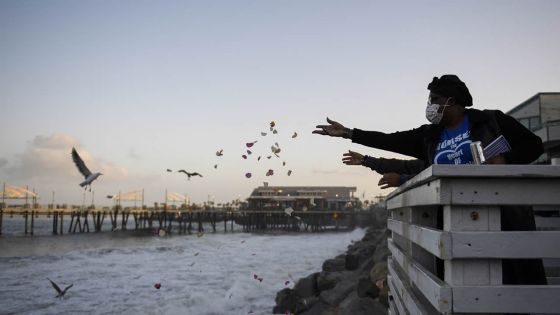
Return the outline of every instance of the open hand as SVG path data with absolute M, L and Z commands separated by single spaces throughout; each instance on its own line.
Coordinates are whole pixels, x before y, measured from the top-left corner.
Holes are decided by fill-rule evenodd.
M 379 180 L 378 185 L 382 189 L 384 189 L 392 187 L 399 187 L 400 185 L 400 174 L 394 173 L 385 173 L 387 174 L 383 174 L 382 178 Z
M 344 153 L 343 155 L 343 159 L 342 160 L 344 164 L 349 165 L 361 165 L 364 159 L 364 157 L 362 154 L 349 150 L 348 153 Z
M 331 120 L 327 117 L 327 121 L 330 125 L 319 125 L 315 126 L 320 130 L 314 130 L 312 133 L 331 136 L 334 137 L 341 137 L 350 138 L 351 136 L 351 130 L 345 127 L 341 124 L 335 121 Z

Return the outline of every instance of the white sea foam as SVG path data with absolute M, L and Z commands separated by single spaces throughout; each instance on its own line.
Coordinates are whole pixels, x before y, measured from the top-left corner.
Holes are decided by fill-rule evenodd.
M 194 235 L 176 235 L 164 238 L 148 236 L 136 237 L 117 237 L 111 233 L 38 238 L 0 239 L 0 249 L 10 248 L 33 240 L 25 252 L 11 251 L 19 257 L 6 257 L 6 250 L 0 259 L 0 314 L 71 314 L 247 314 L 251 311 L 255 314 L 271 314 L 276 292 L 285 287 L 285 281 L 291 281 L 287 287 L 293 287 L 294 280 L 320 270 L 324 260 L 344 252 L 351 241 L 361 239 L 365 230 L 358 229 L 351 232 L 272 235 L 240 233 L 208 233 L 201 237 Z M 63 286 L 74 283 L 64 299 L 57 299 L 46 276 Z M 154 289 L 154 283 L 161 283 L 161 290 Z M 44 248 L 29 251 L 30 246 Z M 254 279 L 254 275 L 262 277 L 263 281 Z M 81 245 L 86 245 L 85 249 L 80 249 Z

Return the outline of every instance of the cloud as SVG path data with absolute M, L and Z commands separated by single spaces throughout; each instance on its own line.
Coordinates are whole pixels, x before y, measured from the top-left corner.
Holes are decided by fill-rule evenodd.
M 1 168 L 7 165 L 8 164 L 8 160 L 3 158 L 0 158 L 0 168 Z
M 83 179 L 72 161 L 71 154 L 71 148 L 75 146 L 81 157 L 92 172 L 101 172 L 105 175 L 104 179 L 125 179 L 128 175 L 127 169 L 123 167 L 119 167 L 108 161 L 98 158 L 94 158 L 90 152 L 80 147 L 78 141 L 70 135 L 62 134 L 55 134 L 49 136 L 39 135 L 27 143 L 27 146 L 23 153 L 17 154 L 13 163 L 6 169 L 6 173 L 14 179 L 20 180 L 39 179 L 72 179 L 78 181 Z

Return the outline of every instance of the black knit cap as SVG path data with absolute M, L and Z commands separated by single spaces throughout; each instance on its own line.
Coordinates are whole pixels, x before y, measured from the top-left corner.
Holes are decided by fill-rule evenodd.
M 432 81 L 428 86 L 427 89 L 436 94 L 447 97 L 453 97 L 458 104 L 464 107 L 468 107 L 473 105 L 472 97 L 465 83 L 460 80 L 456 75 L 449 74 L 447 75 L 443 75 L 439 78 L 435 76 Z

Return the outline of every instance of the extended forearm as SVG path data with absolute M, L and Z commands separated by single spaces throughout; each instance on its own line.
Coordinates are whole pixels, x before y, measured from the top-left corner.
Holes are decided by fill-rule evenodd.
M 417 174 L 422 171 L 425 167 L 425 163 L 421 160 L 406 160 L 392 159 L 378 158 L 372 157 L 365 155 L 361 165 L 368 167 L 373 170 L 381 174 L 388 173 L 408 174 L 413 175 Z

